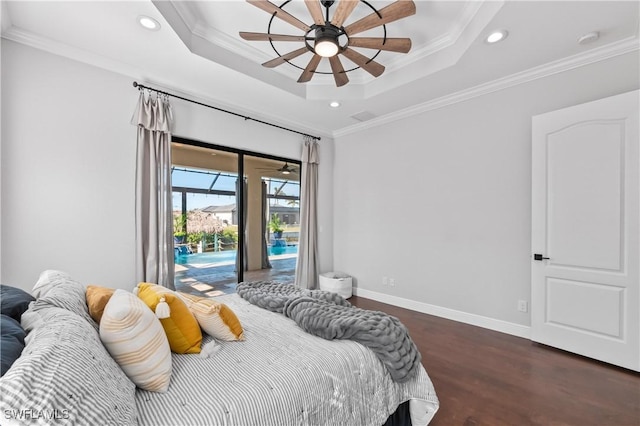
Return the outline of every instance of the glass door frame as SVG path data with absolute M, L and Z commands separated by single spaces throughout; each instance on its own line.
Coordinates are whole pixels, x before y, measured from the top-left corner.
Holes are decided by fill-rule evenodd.
M 172 136 L 172 143 L 176 143 L 232 153 L 237 155 L 238 165 L 238 177 L 244 180 L 244 156 L 248 156 L 278 161 L 293 164 L 301 169 L 302 162 L 299 160 L 246 150 L 194 140 L 177 136 Z M 237 264 L 241 266 L 236 270 L 237 277 L 238 284 L 244 280 L 244 269 L 245 261 L 244 257 L 245 247 L 245 237 L 244 239 L 246 225 L 244 219 L 245 202 L 244 185 L 238 185 L 238 193 L 236 197 L 239 201 L 237 206 L 238 224 L 238 243 L 237 254 L 238 260 Z

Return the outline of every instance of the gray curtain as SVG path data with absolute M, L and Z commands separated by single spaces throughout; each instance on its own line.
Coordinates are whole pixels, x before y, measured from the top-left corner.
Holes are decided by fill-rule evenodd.
M 167 97 L 149 95 L 146 97 L 141 89 L 136 111 L 131 122 L 137 126 L 136 202 L 136 280 L 155 283 L 174 290 L 174 257 L 171 173 L 171 141 L 172 111 Z
M 267 233 L 267 224 L 269 218 L 267 208 L 267 198 L 268 190 L 266 182 L 262 181 L 262 214 L 263 218 L 262 223 L 262 233 L 263 237 L 262 246 L 262 269 L 271 269 L 272 267 L 269 258 L 267 243 L 268 234 Z
M 306 137 L 304 143 L 302 157 L 300 203 L 300 231 L 297 261 L 295 275 L 295 283 L 298 287 L 310 289 L 317 288 L 318 279 L 317 216 L 318 165 L 319 161 L 317 142 L 310 137 Z

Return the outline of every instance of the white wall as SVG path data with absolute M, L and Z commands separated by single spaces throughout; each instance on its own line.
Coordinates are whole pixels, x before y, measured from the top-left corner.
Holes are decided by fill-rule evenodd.
M 397 304 L 503 330 L 524 329 L 530 324 L 529 314 L 517 312 L 517 299 L 530 299 L 531 157 L 531 116 L 639 88 L 638 53 L 629 54 L 513 87 L 381 126 L 336 138 L 334 218 L 335 267 L 354 276 L 360 294 Z M 383 275 L 395 279 L 396 287 L 382 286 Z
M 49 268 L 65 270 L 81 282 L 130 289 L 135 283 L 134 263 L 135 127 L 129 124 L 138 96 L 131 83 L 134 79 L 2 39 L 2 120 L 1 195 L 2 199 L 1 282 L 30 290 L 41 271 Z M 302 137 L 177 100 L 172 102 L 176 119 L 174 135 L 291 158 L 300 158 Z M 321 143 L 320 222 L 324 228 L 320 240 L 320 256 L 323 270 L 332 268 L 332 179 L 333 141 L 324 139 Z
M 2 175 L 1 171 L 2 159 L 2 134 L 3 136 L 2 127 L 2 84 L 0 84 L 0 279 L 2 276 L 2 261 L 1 263 L 2 255 L 2 243 L 1 245 L 2 237 L 2 222 L 1 218 L 2 206 Z M 2 61 L 1 57 L 2 45 L 0 42 L 0 83 L 2 80 L 2 67 L 1 65 Z M 0 14 L 3 14 L 2 8 L 3 4 L 0 4 Z M 1 284 L 1 278 L 0 281 Z
M 545 78 L 350 135 L 320 142 L 320 270 L 342 270 L 354 276 L 357 287 L 394 303 L 406 301 L 528 327 L 529 315 L 516 312 L 516 300 L 530 298 L 530 139 L 532 115 L 639 88 L 637 52 Z M 129 78 L 2 39 L 2 73 L 1 240 L 1 282 L 30 289 L 43 268 L 65 269 L 82 282 L 125 288 L 134 284 L 134 204 L 135 128 L 128 123 L 138 96 Z M 173 101 L 178 136 L 286 157 L 300 158 L 300 136 L 180 101 Z M 396 287 L 382 287 L 382 276 L 396 278 Z
M 2 45 L 2 145 L 2 282 L 30 290 L 41 271 L 49 268 L 65 270 L 82 282 L 130 289 L 134 276 L 134 201 L 135 127 L 129 124 L 137 97 L 128 78 L 3 40 Z

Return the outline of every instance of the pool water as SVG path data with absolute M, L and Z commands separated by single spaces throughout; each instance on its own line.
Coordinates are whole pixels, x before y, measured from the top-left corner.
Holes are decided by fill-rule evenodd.
M 221 263 L 235 262 L 236 258 L 236 251 L 223 251 L 219 252 L 211 252 L 188 254 L 181 254 L 175 257 L 175 264 L 198 264 Z M 297 246 L 285 246 L 283 247 L 269 247 L 269 257 L 286 254 L 297 254 Z

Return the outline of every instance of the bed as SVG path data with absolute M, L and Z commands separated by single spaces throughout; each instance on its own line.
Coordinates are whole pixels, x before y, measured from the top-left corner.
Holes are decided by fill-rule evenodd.
M 102 345 L 97 325 L 88 313 L 82 286 L 67 276 L 58 276 L 52 290 L 32 303 L 22 317 L 28 332 L 25 349 L 0 380 L 0 412 L 3 418 L 2 424 L 134 424 L 154 426 L 171 425 L 365 425 L 402 424 L 402 410 L 406 410 L 412 425 L 427 425 L 438 409 L 438 400 L 428 375 L 422 364 L 410 378 L 400 383 L 394 380 L 374 352 L 361 344 L 350 340 L 327 340 L 307 333 L 291 319 L 280 313 L 261 308 L 235 294 L 216 298 L 234 312 L 244 328 L 244 341 L 219 341 L 203 333 L 202 346 L 216 348 L 206 357 L 201 354 L 171 354 L 171 379 L 167 392 L 154 392 L 138 388 L 130 381 Z

